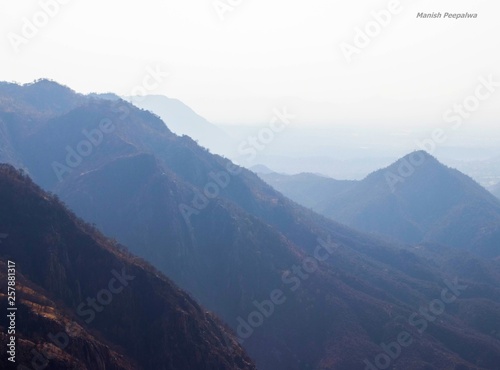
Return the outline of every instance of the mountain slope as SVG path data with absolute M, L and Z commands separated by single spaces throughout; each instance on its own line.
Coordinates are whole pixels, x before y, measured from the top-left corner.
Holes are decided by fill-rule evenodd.
M 500 238 L 500 202 L 472 179 L 456 170 L 447 167 L 441 164 L 433 157 L 424 152 L 415 152 L 401 159 L 387 168 L 375 172 L 341 195 L 333 197 L 325 202 L 320 210 L 322 214 L 361 230 L 388 235 L 408 243 L 418 243 L 424 241 L 435 242 L 473 251 L 484 256 L 498 256 L 500 252 L 498 245 Z
M 204 118 L 199 115 L 186 105 L 178 100 L 159 95 L 149 95 L 144 97 L 126 97 L 125 99 L 140 108 L 148 110 L 158 115 L 172 131 L 178 135 L 186 135 L 197 141 L 200 145 L 209 149 L 214 153 L 231 156 L 233 148 L 230 144 L 234 141 L 227 133 Z
M 404 329 L 419 339 L 394 362 L 395 369 L 454 369 L 463 366 L 473 369 L 494 369 L 500 361 L 500 344 L 491 335 L 492 325 L 500 319 L 500 271 L 495 262 L 450 253 L 437 257 L 423 247 L 416 249 L 386 243 L 330 221 L 291 202 L 250 172 L 235 166 L 226 159 L 212 155 L 189 138 L 174 136 L 157 117 L 133 107 L 122 101 L 110 102 L 89 100 L 85 104 L 41 123 L 18 122 L 26 127 L 25 136 L 13 135 L 7 140 L 19 142 L 23 161 L 37 182 L 56 193 L 77 213 L 126 245 L 133 251 L 153 263 L 204 305 L 215 312 L 235 330 L 260 369 L 364 369 L 364 359 L 373 358 L 381 351 L 380 342 L 391 342 Z M 470 286 L 422 336 L 406 319 L 416 310 L 439 296 L 444 283 L 458 274 Z M 59 177 L 52 167 L 54 162 L 69 166 L 67 159 L 70 148 L 77 150 L 83 140 L 90 140 L 83 132 L 91 132 L 97 145 L 83 158 L 70 158 L 76 164 Z M 102 136 L 95 132 L 103 119 L 107 119 Z M 34 132 L 28 129 L 33 125 L 42 127 Z
M 347 190 L 356 183 L 356 181 L 342 180 L 336 180 L 318 175 L 307 173 L 303 173 L 295 175 L 286 175 L 275 173 L 258 173 L 258 176 L 274 188 L 289 198 L 302 205 L 314 210 L 320 208 L 323 204 L 325 199 L 331 198 Z
M 17 346 L 15 359 L 19 369 L 34 369 L 38 368 L 61 369 L 77 368 L 92 369 L 135 369 L 139 368 L 134 361 L 89 331 L 84 329 L 80 323 L 57 304 L 46 296 L 43 289 L 29 281 L 21 274 L 17 272 L 16 277 L 17 311 Z M 8 323 L 1 323 L 0 342 L 5 349 L 11 341 L 7 332 Z M 0 280 L 4 282 L 8 281 L 8 265 L 0 257 Z M 6 292 L 2 289 L 0 296 L 2 307 L 9 307 Z M 11 364 L 3 355 L 0 363 L 3 368 L 8 369 Z
M 498 256 L 500 252 L 498 245 L 500 238 L 500 203 L 470 178 L 457 171 L 440 164 L 436 159 L 424 152 L 415 152 L 401 159 L 387 168 L 377 171 L 361 181 L 339 181 L 308 174 L 294 175 L 260 174 L 259 176 L 289 198 L 330 218 L 360 230 L 385 236 L 407 243 L 429 242 L 443 244 L 472 251 L 484 256 Z M 414 158 L 420 157 L 422 164 L 412 165 Z
M 500 183 L 494 186 L 490 189 L 491 193 L 496 196 L 496 197 L 500 199 Z
M 55 351 L 60 368 L 69 362 L 73 367 L 78 363 L 86 369 L 255 369 L 232 337 L 213 316 L 207 313 L 189 297 L 148 265 L 117 249 L 112 243 L 61 206 L 56 199 L 44 193 L 28 179 L 3 164 L 0 168 L 0 225 L 9 235 L 1 244 L 0 263 L 6 265 L 8 260 L 16 263 L 18 275 L 19 329 L 19 358 L 29 359 L 32 347 Z M 2 283 L 2 301 L 6 300 L 5 287 Z M 52 333 L 59 339 L 50 343 Z M 60 351 L 53 345 L 60 343 Z

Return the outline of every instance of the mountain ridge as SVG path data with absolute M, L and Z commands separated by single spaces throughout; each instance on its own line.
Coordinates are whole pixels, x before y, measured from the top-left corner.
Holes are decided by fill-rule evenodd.
M 496 257 L 499 253 L 494 241 L 500 237 L 499 228 L 495 226 L 500 220 L 500 202 L 470 177 L 442 164 L 434 157 L 423 151 L 416 151 L 401 158 L 386 168 L 371 173 L 362 180 L 349 183 L 339 191 L 335 191 L 336 180 L 324 180 L 328 185 L 330 193 L 318 195 L 313 203 L 307 200 L 309 190 L 295 178 L 286 177 L 288 187 L 281 185 L 273 176 L 261 176 L 266 180 L 293 199 L 332 219 L 361 230 L 391 237 L 406 243 L 435 242 L 476 251 L 480 254 Z M 487 234 L 481 235 L 478 230 L 482 227 L 488 227 Z M 452 234 L 460 235 L 453 239 L 449 239 Z M 468 226 L 480 222 L 479 226 Z
M 492 322 L 500 316 L 500 309 L 495 308 L 500 297 L 497 286 L 499 276 L 495 263 L 469 257 L 475 264 L 465 268 L 461 265 L 463 258 L 453 253 L 435 257 L 435 252 L 384 241 L 343 226 L 303 208 L 284 197 L 249 171 L 238 167 L 225 158 L 211 154 L 188 137 L 177 137 L 155 116 L 121 101 L 97 103 L 92 99 L 71 114 L 58 117 L 34 134 L 13 138 L 22 144 L 21 151 L 25 162 L 36 159 L 40 165 L 28 167 L 36 180 L 59 195 L 76 213 L 154 264 L 206 307 L 217 314 L 236 331 L 242 328 L 240 318 L 246 321 L 260 313 L 256 306 L 273 299 L 271 295 L 277 288 L 285 294 L 286 303 L 275 306 L 274 314 L 264 318 L 243 345 L 261 369 L 355 369 L 363 367 L 363 359 L 375 357 L 380 351 L 380 341 L 391 341 L 405 325 L 413 333 L 411 325 L 394 321 L 395 317 L 409 317 L 414 309 L 427 300 L 440 295 L 442 281 L 458 273 L 472 287 L 422 340 L 422 344 L 404 352 L 397 365 L 417 370 L 430 361 L 441 364 L 446 360 L 450 369 L 462 365 L 475 369 L 492 367 L 500 347 L 492 340 L 486 325 L 474 321 L 487 304 L 493 306 L 484 317 Z M 114 124 L 114 130 L 104 135 L 100 143 L 60 182 L 50 166 L 55 160 L 64 161 L 66 147 L 77 148 L 80 141 L 87 139 L 81 130 L 95 130 L 104 117 Z M 181 205 L 193 206 L 196 199 L 208 191 L 211 196 L 187 224 L 179 209 Z M 336 246 L 326 260 L 318 251 L 319 240 L 330 241 Z M 488 356 L 476 359 L 462 348 L 484 349 Z M 60 136 L 45 130 L 54 123 L 70 132 Z M 432 342 L 439 352 L 426 352 Z
M 115 246 L 99 232 L 78 219 L 61 205 L 56 197 L 46 194 L 26 177 L 9 166 L 0 165 L 0 201 L 2 210 L 0 219 L 3 229 L 9 231 L 7 239 L 3 241 L 0 256 L 3 264 L 6 260 L 15 261 L 22 291 L 26 291 L 26 280 L 36 301 L 52 299 L 43 310 L 32 310 L 30 323 L 46 316 L 55 322 L 50 325 L 58 340 L 59 348 L 63 353 L 72 354 L 90 368 L 101 369 L 107 368 L 140 369 L 160 368 L 169 369 L 188 368 L 192 369 L 233 368 L 255 369 L 230 333 L 226 331 L 216 318 L 201 308 L 197 303 L 151 266 Z M 79 333 L 96 333 L 98 340 L 104 340 L 103 350 L 109 346 L 118 350 L 116 354 L 124 358 L 113 365 L 113 349 L 105 362 L 99 363 L 99 356 L 90 359 L 73 347 L 80 344 L 78 335 L 55 323 L 64 321 Z M 35 347 L 48 345 L 49 340 L 34 336 L 27 323 L 19 325 L 19 340 L 34 340 Z M 33 346 L 23 342 L 20 357 L 27 359 Z M 22 308 L 26 310 L 28 306 L 21 293 Z M 97 297 L 98 305 L 88 297 Z M 155 341 L 146 339 L 154 334 Z M 186 355 L 192 351 L 196 354 L 192 357 Z M 139 320 L 148 316 L 149 321 Z M 171 339 L 175 332 L 175 342 Z

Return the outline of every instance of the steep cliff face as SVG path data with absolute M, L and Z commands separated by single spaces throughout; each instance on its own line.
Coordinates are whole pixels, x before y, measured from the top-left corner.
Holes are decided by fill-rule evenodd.
M 256 369 L 234 338 L 215 317 L 205 311 L 192 299 L 146 263 L 116 248 L 112 242 L 69 212 L 52 196 L 45 193 L 24 176 L 9 166 L 1 165 L 0 170 L 0 224 L 7 235 L 0 250 L 1 281 L 6 282 L 7 265 L 9 260 L 16 264 L 18 319 L 17 335 L 19 362 L 29 367 L 47 360 L 48 368 L 127 369 Z M 3 283 L 0 289 L 2 302 L 6 304 L 7 286 Z M 3 343 L 9 338 L 2 336 Z
M 124 369 L 130 370 L 139 368 L 132 359 L 116 351 L 116 348 L 89 331 L 61 306 L 46 297 L 44 290 L 29 281 L 20 273 L 16 273 L 16 335 L 17 344 L 15 359 L 17 363 L 9 363 L 8 359 L 1 358 L 2 368 L 16 368 L 15 364 L 21 369 Z M 2 324 L 2 333 L 0 341 L 2 348 L 8 348 L 10 338 L 7 329 L 11 323 Z M 2 259 L 0 263 L 0 280 L 6 283 L 8 267 Z M 0 297 L 1 307 L 9 307 L 6 293 L 3 288 Z

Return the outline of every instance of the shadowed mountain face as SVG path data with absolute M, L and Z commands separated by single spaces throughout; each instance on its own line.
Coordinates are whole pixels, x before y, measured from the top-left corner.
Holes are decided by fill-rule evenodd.
M 149 265 L 117 249 L 113 243 L 69 212 L 53 197 L 45 193 L 10 166 L 0 165 L 0 226 L 9 233 L 2 243 L 0 251 L 1 275 L 5 277 L 10 260 L 15 263 L 18 282 L 16 300 L 19 306 L 17 316 L 18 362 L 28 367 L 36 364 L 40 369 L 45 363 L 52 368 L 128 369 L 255 369 L 235 340 L 212 315 L 207 313 L 195 302 Z M 1 300 L 7 304 L 6 287 L 1 286 Z M 2 330 L 2 343 L 7 342 L 6 331 Z
M 27 136 L 28 132 L 23 130 L 35 131 L 38 127 L 38 124 L 52 117 L 63 114 L 80 105 L 85 101 L 84 97 L 75 94 L 70 90 L 51 81 L 41 80 L 36 83 L 23 86 L 8 83 L 0 82 L 0 109 L 1 113 L 0 118 L 0 162 L 15 164 L 18 168 L 23 166 L 23 160 L 20 156 L 15 138 Z M 20 122 L 30 121 L 32 125 L 26 126 Z
M 260 175 L 263 179 L 290 198 L 330 218 L 361 230 L 391 237 L 406 243 L 432 242 L 470 251 L 488 257 L 497 257 L 500 252 L 500 202 L 487 191 L 466 175 L 440 164 L 435 158 L 424 152 L 414 152 L 386 168 L 371 174 L 361 181 L 347 183 L 305 175 L 290 176 L 282 175 Z M 309 183 L 304 181 L 304 176 L 309 176 Z M 324 186 L 323 192 L 314 191 Z
M 290 201 L 250 172 L 235 166 L 224 158 L 212 155 L 188 138 L 173 135 L 158 118 L 123 101 L 105 101 L 86 98 L 84 103 L 58 116 L 40 119 L 35 123 L 17 119 L 15 113 L 5 119 L 3 125 L 19 126 L 22 130 L 3 139 L 13 144 L 14 152 L 37 182 L 60 196 L 75 212 L 149 261 L 232 327 L 259 368 L 264 370 L 335 369 L 364 369 L 380 357 L 381 343 L 393 343 L 402 331 L 409 333 L 414 341 L 389 361 L 400 369 L 494 369 L 500 361 L 500 343 L 491 332 L 500 319 L 499 262 L 488 261 L 429 244 L 414 248 L 390 244 L 359 233 L 307 210 Z M 456 296 L 439 315 L 426 318 L 414 314 L 440 296 L 447 283 L 455 288 Z M 461 282 L 450 283 L 459 273 Z M 68 96 L 80 97 L 68 91 Z

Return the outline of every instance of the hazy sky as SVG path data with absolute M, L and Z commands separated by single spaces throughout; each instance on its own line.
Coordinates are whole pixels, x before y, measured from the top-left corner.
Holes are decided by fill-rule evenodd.
M 435 125 L 442 121 L 443 113 L 475 92 L 481 75 L 500 81 L 500 24 L 498 20 L 500 2 L 496 0 L 401 1 L 389 20 L 377 29 L 372 12 L 388 11 L 390 1 L 274 0 L 150 0 L 136 1 L 56 0 L 34 1 L 0 0 L 1 41 L 0 80 L 26 82 L 42 77 L 51 78 L 81 92 L 100 92 L 113 91 L 128 96 L 154 70 L 168 71 L 170 75 L 161 81 L 151 92 L 181 99 L 211 121 L 224 123 L 264 121 L 271 115 L 273 108 L 285 106 L 297 115 L 300 122 L 347 123 L 398 125 L 411 123 Z M 478 125 L 493 124 L 500 116 L 500 86 L 480 104 L 470 119 Z M 358 48 L 349 63 L 339 46 L 344 42 L 355 48 L 356 29 L 367 30 L 373 31 L 368 46 Z M 478 19 L 416 19 L 417 12 L 478 13 Z M 226 7 L 220 15 L 213 7 Z M 40 13 L 44 3 L 53 5 L 44 7 L 46 15 Z M 34 28 L 26 23 L 26 19 L 35 24 Z

